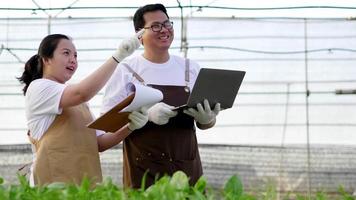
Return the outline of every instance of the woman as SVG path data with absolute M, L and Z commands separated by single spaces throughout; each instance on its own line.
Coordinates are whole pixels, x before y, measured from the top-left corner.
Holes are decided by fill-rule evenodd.
M 77 69 L 77 51 L 72 41 L 68 36 L 60 34 L 53 34 L 44 38 L 39 46 L 38 53 L 30 58 L 27 62 L 22 76 L 18 78 L 20 82 L 25 84 L 23 90 L 25 97 L 25 108 L 30 139 L 34 155 L 30 179 L 30 185 L 44 185 L 55 182 L 59 182 L 80 184 L 84 177 L 88 177 L 94 183 L 100 182 L 102 178 L 99 156 L 98 152 L 103 151 L 119 143 L 134 130 L 143 127 L 148 120 L 147 112 L 144 108 L 139 112 L 132 112 L 129 117 L 130 122 L 115 133 L 105 133 L 85 127 L 93 118 L 86 102 L 99 92 L 108 80 L 119 62 L 132 53 L 140 46 L 138 35 L 122 42 L 116 52 L 101 67 L 77 84 L 64 84 L 70 79 Z

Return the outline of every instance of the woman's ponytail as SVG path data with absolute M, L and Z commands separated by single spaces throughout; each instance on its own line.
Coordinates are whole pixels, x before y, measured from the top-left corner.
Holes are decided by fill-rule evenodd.
M 22 72 L 22 76 L 17 78 L 22 84 L 26 84 L 25 85 L 23 88 L 23 93 L 25 96 L 28 87 L 32 81 L 37 79 L 42 78 L 43 74 L 43 68 L 41 59 L 39 55 L 37 54 L 33 56 L 25 63 L 25 68 L 23 74 Z

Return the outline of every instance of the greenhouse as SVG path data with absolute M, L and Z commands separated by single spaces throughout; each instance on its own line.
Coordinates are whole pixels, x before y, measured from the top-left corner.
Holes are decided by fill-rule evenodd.
M 169 53 L 196 61 L 202 68 L 208 68 L 246 71 L 245 76 L 232 107 L 219 113 L 215 126 L 207 130 L 196 129 L 204 177 L 213 188 L 221 188 L 231 176 L 236 175 L 240 177 L 246 191 L 264 191 L 268 185 L 273 185 L 279 196 L 289 193 L 314 194 L 320 191 L 330 194 L 337 194 L 341 187 L 350 195 L 356 195 L 356 42 L 355 1 L 339 1 L 331 3 L 312 1 L 307 4 L 296 1 L 287 1 L 276 3 L 257 1 L 246 2 L 217 0 L 213 1 L 157 1 L 165 4 L 174 28 L 174 38 Z M 134 34 L 132 18 L 137 8 L 154 1 L 98 1 L 76 0 L 60 1 L 23 0 L 10 2 L 6 1 L 0 3 L 0 165 L 0 173 L 5 185 L 18 184 L 17 169 L 32 161 L 31 146 L 27 136 L 27 121 L 25 111 L 25 99 L 22 92 L 22 86 L 16 78 L 21 76 L 26 61 L 35 54 L 42 39 L 49 34 L 60 33 L 70 36 L 77 49 L 79 68 L 69 83 L 76 83 L 94 71 L 113 54 L 120 42 Z M 119 144 L 99 155 L 104 179 L 110 177 L 116 185 L 122 186 L 123 172 L 123 145 Z M 94 115 L 99 117 L 105 88 L 88 102 Z M 142 45 L 133 55 L 141 54 L 145 51 Z

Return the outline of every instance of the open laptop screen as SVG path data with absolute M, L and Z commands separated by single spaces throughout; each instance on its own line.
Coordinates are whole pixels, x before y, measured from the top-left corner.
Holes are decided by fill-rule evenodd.
M 199 73 L 191 93 L 189 97 L 186 105 L 180 106 L 173 110 L 180 110 L 189 107 L 196 107 L 197 103 L 203 103 L 204 99 L 208 100 L 211 107 L 213 109 L 216 103 L 220 103 L 222 109 L 226 109 L 232 107 L 246 72 L 244 71 L 230 70 L 226 70 L 206 68 L 202 68 Z

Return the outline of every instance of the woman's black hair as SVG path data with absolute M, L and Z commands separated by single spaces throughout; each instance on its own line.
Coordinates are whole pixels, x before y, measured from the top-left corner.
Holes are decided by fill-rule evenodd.
M 67 36 L 62 34 L 52 34 L 47 36 L 42 40 L 38 49 L 38 54 L 34 55 L 25 63 L 24 72 L 23 72 L 21 77 L 17 77 L 17 78 L 20 82 L 21 83 L 26 85 L 23 88 L 23 94 L 26 95 L 26 92 L 28 87 L 32 81 L 43 77 L 43 63 L 42 59 L 48 59 L 53 58 L 53 54 L 57 47 L 61 39 L 65 39 L 69 40 L 71 39 Z

